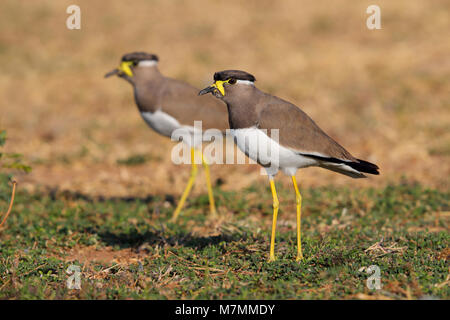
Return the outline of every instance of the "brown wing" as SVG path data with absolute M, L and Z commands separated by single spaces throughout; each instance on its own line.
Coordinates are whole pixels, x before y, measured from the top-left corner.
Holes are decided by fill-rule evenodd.
M 267 105 L 260 110 L 259 123 L 260 129 L 279 129 L 279 140 L 280 144 L 303 154 L 307 154 L 320 155 L 324 157 L 345 160 L 357 161 L 352 155 L 324 132 L 316 124 L 309 116 L 293 104 L 273 96 Z
M 228 113 L 226 104 L 211 95 L 198 96 L 198 89 L 186 83 L 171 79 L 167 79 L 168 81 L 164 91 L 163 96 L 160 102 L 163 111 L 178 119 L 181 124 L 188 125 L 194 125 L 194 121 L 202 120 L 202 128 L 205 129 L 215 128 L 223 131 L 229 128 L 228 119 Z

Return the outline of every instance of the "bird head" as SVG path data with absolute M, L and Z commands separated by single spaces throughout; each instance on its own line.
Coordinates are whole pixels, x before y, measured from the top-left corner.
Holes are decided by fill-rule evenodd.
M 134 70 L 138 68 L 154 66 L 158 65 L 157 64 L 159 59 L 156 55 L 143 52 L 134 52 L 126 54 L 122 57 L 121 62 L 118 68 L 114 69 L 106 74 L 105 78 L 115 75 L 125 78 L 132 78 L 134 75 Z
M 203 94 L 211 93 L 217 97 L 221 99 L 226 96 L 227 92 L 231 91 L 232 86 L 247 85 L 253 85 L 255 80 L 254 76 L 244 71 L 236 70 L 223 70 L 225 71 L 216 72 L 214 75 L 214 83 L 210 86 L 205 88 L 199 92 L 199 95 L 205 95 Z

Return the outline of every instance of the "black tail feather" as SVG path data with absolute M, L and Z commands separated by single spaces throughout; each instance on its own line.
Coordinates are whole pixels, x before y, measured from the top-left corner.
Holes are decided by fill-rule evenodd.
M 346 165 L 358 171 L 363 173 L 367 173 L 377 175 L 379 175 L 379 167 L 376 165 L 367 161 L 359 159 L 355 159 L 358 161 L 356 162 L 346 161 L 332 157 L 325 157 L 309 154 L 305 154 L 301 153 L 301 155 L 313 158 L 319 160 L 328 162 L 333 163 L 341 163 Z
M 357 159 L 358 162 L 345 162 L 348 166 L 352 167 L 352 168 L 361 172 L 377 175 L 379 175 L 379 167 L 376 165 L 367 161 L 361 160 L 362 159 Z

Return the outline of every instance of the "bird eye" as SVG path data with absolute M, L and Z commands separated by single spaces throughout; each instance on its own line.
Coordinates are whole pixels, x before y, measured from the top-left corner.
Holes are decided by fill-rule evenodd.
M 138 63 L 135 59 L 132 63 L 133 66 L 137 66 Z
M 231 77 L 228 81 L 229 84 L 235 84 L 236 83 L 236 79 L 232 78 Z

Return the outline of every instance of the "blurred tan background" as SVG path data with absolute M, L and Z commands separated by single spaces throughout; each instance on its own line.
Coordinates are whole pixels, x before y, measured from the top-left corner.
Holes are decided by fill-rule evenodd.
M 165 75 L 187 81 L 199 88 L 209 84 L 215 71 L 232 68 L 246 70 L 256 76 L 258 87 L 299 105 L 329 134 L 356 156 L 377 163 L 381 169 L 381 176 L 357 181 L 316 167 L 304 170 L 297 174 L 302 187 L 333 184 L 351 187 L 381 186 L 406 180 L 441 189 L 449 189 L 450 163 L 450 25 L 449 21 L 450 1 L 301 1 L 295 0 L 273 1 L 190 1 L 186 0 L 170 1 L 30 1 L 2 0 L 0 26 L 0 128 L 8 130 L 7 150 L 23 153 L 34 169 L 31 174 L 18 176 L 22 186 L 32 190 L 47 185 L 91 194 L 116 195 L 181 194 L 191 169 L 186 165 L 176 166 L 170 162 L 172 142 L 148 129 L 136 110 L 130 85 L 121 79 L 104 79 L 103 74 L 117 66 L 123 53 L 140 50 L 158 54 L 160 71 Z M 266 182 L 256 165 L 233 166 L 214 165 L 211 177 L 224 181 L 222 188 L 238 190 L 257 181 Z M 66 9 L 71 3 L 81 6 L 82 30 L 68 30 Z M 371 3 L 381 6 L 382 30 L 368 30 L 366 9 Z M 147 163 L 133 167 L 120 165 L 116 161 L 141 153 L 151 158 Z M 206 190 L 201 175 L 194 191 L 198 194 Z M 279 181 L 289 184 L 289 179 L 279 174 Z

